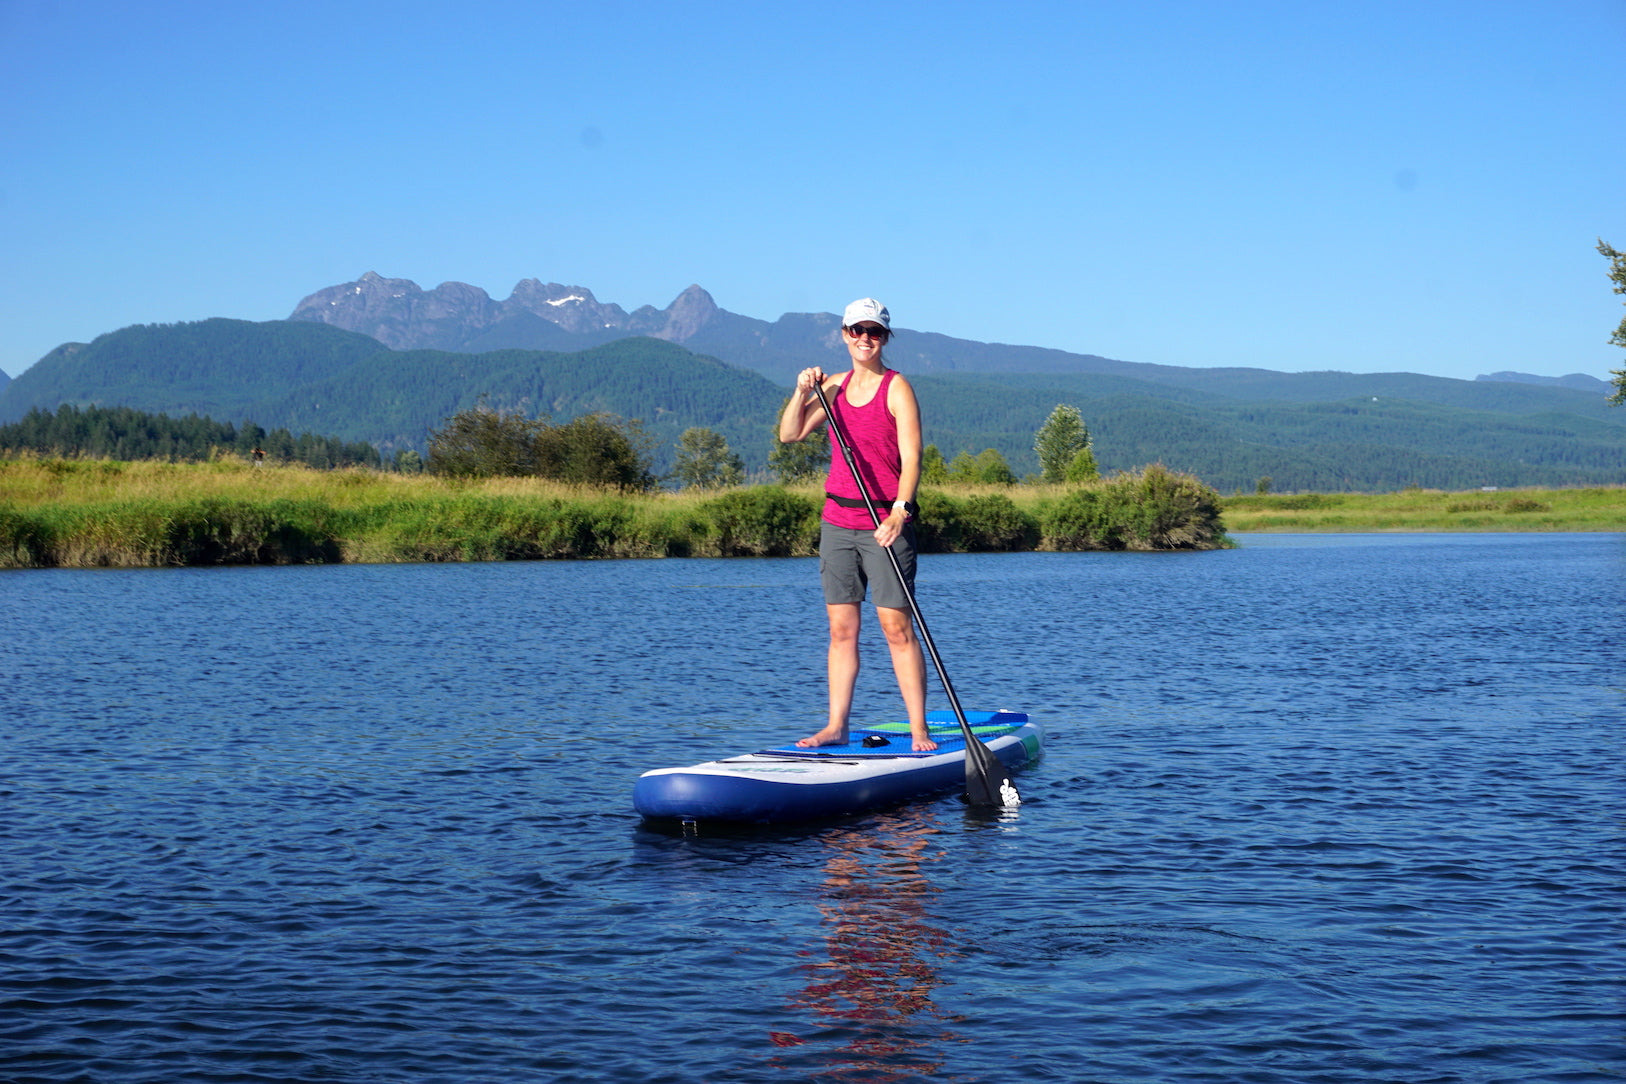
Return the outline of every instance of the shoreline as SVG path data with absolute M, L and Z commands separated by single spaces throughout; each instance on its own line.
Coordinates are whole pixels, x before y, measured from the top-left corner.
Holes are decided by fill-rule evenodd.
M 462 481 L 361 469 L 321 470 L 285 465 L 257 468 L 230 456 L 203 463 L 45 459 L 0 459 L 0 569 L 143 567 L 316 563 L 403 563 L 602 558 L 809 556 L 816 553 L 822 490 L 817 484 L 747 486 L 729 490 L 631 493 L 570 487 L 526 477 Z M 969 485 L 923 487 L 920 493 L 919 553 L 1213 550 L 1235 545 L 1228 533 L 1554 533 L 1626 531 L 1626 486 L 1453 492 L 1413 489 L 1384 494 L 1259 494 L 1222 497 L 1198 480 L 1153 466 L 1079 486 Z
M 1221 501 L 1226 531 L 1253 533 L 1387 533 L 1410 532 L 1455 533 L 1602 533 L 1626 531 L 1626 486 L 1605 487 L 1535 488 L 1458 491 L 1410 489 L 1380 494 L 1276 494 L 1226 497 Z
M 531 477 L 462 480 L 361 469 L 321 470 L 288 466 L 255 467 L 233 456 L 192 463 L 28 458 L 0 460 L 0 568 L 76 567 L 81 568 L 331 563 L 454 562 L 596 558 L 805 556 L 817 553 L 823 492 L 820 484 L 748 486 L 722 490 L 630 492 L 564 485 Z M 925 487 L 918 493 L 917 548 L 920 553 L 1052 550 L 1202 550 L 1229 545 L 1219 524 L 1218 495 L 1193 478 L 1153 466 L 1076 487 Z

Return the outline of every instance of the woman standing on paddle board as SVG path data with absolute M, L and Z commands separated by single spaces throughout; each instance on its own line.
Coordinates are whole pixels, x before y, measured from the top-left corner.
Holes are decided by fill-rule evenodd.
M 828 666 L 829 715 L 826 727 L 796 744 L 805 747 L 845 744 L 859 665 L 861 606 L 868 586 L 884 633 L 909 720 L 914 751 L 935 750 L 925 719 L 926 686 L 924 656 L 911 618 L 909 598 L 883 548 L 891 548 L 912 591 L 915 563 L 913 501 L 919 480 L 922 439 L 918 404 L 908 380 L 885 364 L 882 351 L 891 334 L 889 310 L 871 297 L 847 305 L 840 330 L 853 367 L 847 373 L 830 376 L 815 365 L 798 375 L 796 391 L 780 417 L 779 438 L 782 443 L 800 442 L 828 420 L 814 389 L 821 387 L 851 445 L 865 487 L 880 508 L 889 509 L 878 529 L 834 440 L 821 526 L 820 569 L 830 631 Z

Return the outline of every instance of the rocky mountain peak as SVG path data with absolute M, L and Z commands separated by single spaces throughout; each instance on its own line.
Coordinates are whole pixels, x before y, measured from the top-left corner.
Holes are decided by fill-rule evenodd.
M 695 283 L 690 286 L 677 297 L 666 310 L 666 325 L 660 330 L 652 333 L 653 337 L 681 343 L 691 338 L 709 323 L 720 311 L 710 294 Z
M 568 333 L 582 335 L 645 335 L 681 343 L 694 336 L 722 313 L 708 292 L 696 284 L 687 288 L 663 311 L 646 305 L 629 315 L 620 305 L 602 303 L 585 287 L 525 278 L 516 284 L 508 299 L 496 303 L 483 289 L 459 282 L 446 282 L 427 292 L 410 280 L 386 278 L 370 270 L 354 282 L 327 287 L 303 299 L 290 316 L 290 320 L 322 322 L 367 335 L 394 349 L 429 348 L 455 350 L 493 332 L 515 338 L 513 329 L 538 316 Z
M 489 300 L 483 292 L 460 284 L 446 284 L 436 290 L 437 296 L 428 295 L 412 280 L 386 278 L 370 270 L 354 282 L 328 287 L 304 298 L 290 315 L 289 320 L 323 322 L 368 335 L 393 348 L 406 349 L 425 345 L 416 326 L 423 320 L 443 319 L 452 312 L 481 308 L 480 299 Z
M 502 303 L 503 317 L 510 317 L 521 312 L 527 312 L 543 318 L 572 333 L 596 332 L 625 326 L 628 314 L 617 304 L 604 305 L 597 300 L 590 289 L 550 282 L 545 284 L 534 278 L 527 278 L 516 284 L 509 298 Z

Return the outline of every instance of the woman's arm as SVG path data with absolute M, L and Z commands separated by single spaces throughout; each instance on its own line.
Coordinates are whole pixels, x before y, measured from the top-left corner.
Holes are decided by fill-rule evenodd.
M 913 503 L 917 494 L 922 456 L 922 430 L 918 404 L 911 385 L 900 373 L 891 381 L 887 405 L 895 419 L 900 457 L 900 467 L 897 500 Z M 881 526 L 874 534 L 882 546 L 889 546 L 900 534 L 909 517 L 904 509 L 895 506 L 888 510 Z
M 803 370 L 798 376 L 796 389 L 781 415 L 779 427 L 779 439 L 781 443 L 793 443 L 802 441 L 827 419 L 813 392 L 814 387 L 827 379 L 821 368 L 815 367 Z

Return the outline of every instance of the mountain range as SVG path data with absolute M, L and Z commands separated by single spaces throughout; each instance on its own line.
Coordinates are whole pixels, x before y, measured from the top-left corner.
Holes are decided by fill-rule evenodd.
M 478 354 L 501 349 L 578 350 L 626 337 L 645 336 L 682 345 L 693 352 L 719 358 L 789 387 L 798 371 L 813 363 L 845 362 L 838 317 L 830 313 L 785 314 L 772 323 L 722 310 L 704 288 L 691 284 L 665 310 L 646 305 L 630 313 L 617 304 L 601 304 L 587 287 L 523 279 L 504 302 L 494 301 L 483 289 L 451 281 L 426 292 L 410 280 L 385 278 L 370 271 L 355 282 L 329 287 L 304 298 L 287 318 L 292 321 L 324 323 L 366 335 L 396 350 L 431 349 Z M 894 365 L 911 373 L 974 372 L 1098 372 L 1131 375 L 1146 367 L 1057 350 L 983 343 L 900 329 L 889 348 Z
M 427 292 L 410 280 L 385 278 L 371 271 L 353 282 L 325 288 L 302 299 L 287 319 L 323 323 L 364 334 L 396 350 L 429 349 L 474 353 L 501 349 L 576 350 L 624 337 L 645 336 L 680 344 L 694 352 L 715 356 L 789 386 L 799 368 L 828 357 L 844 360 L 839 317 L 830 313 L 785 314 L 772 323 L 722 310 L 700 285 L 690 285 L 665 310 L 646 305 L 629 314 L 621 305 L 600 303 L 587 287 L 522 279 L 503 302 L 494 301 L 483 289 L 460 282 L 446 282 Z M 1254 387 L 1290 375 L 1263 369 L 1205 369 L 1137 363 L 1032 346 L 983 343 L 901 328 L 888 349 L 891 364 L 912 374 L 960 372 L 1093 373 L 1123 376 L 1185 386 L 1195 383 L 1224 389 L 1236 387 L 1238 377 Z M 1612 390 L 1608 382 L 1584 374 L 1550 377 L 1511 372 L 1477 376 L 1476 381 L 1544 385 L 1606 395 Z
M 0 423 L 64 403 L 199 414 L 373 442 L 385 452 L 424 446 L 429 429 L 478 401 L 564 419 L 595 409 L 639 419 L 663 447 L 690 425 L 716 429 L 755 467 L 765 464 L 773 420 L 797 370 L 811 364 L 845 368 L 837 315 L 826 313 L 785 314 L 773 323 L 726 312 L 697 284 L 662 309 L 601 303 L 588 288 L 524 279 L 503 302 L 466 283 L 445 283 L 431 290 L 369 272 L 354 282 L 328 287 L 301 300 L 286 320 L 257 323 L 220 319 L 173 325 L 139 325 L 59 347 L 0 391 Z M 1109 470 L 1159 461 L 1197 474 L 1223 490 L 1248 488 L 1267 475 L 1278 489 L 1385 489 L 1406 486 L 1626 483 L 1626 411 L 1607 407 L 1608 383 L 1581 375 L 1553 378 L 1499 372 L 1471 382 L 1404 373 L 1279 372 L 1249 368 L 1203 369 L 1137 363 L 1030 346 L 975 342 L 901 327 L 886 349 L 889 361 L 914 381 L 928 425 L 927 439 L 947 455 L 996 447 L 1020 474 L 1036 469 L 1032 436 L 1058 402 L 1078 406 L 1094 434 L 1098 460 Z

